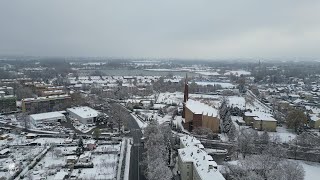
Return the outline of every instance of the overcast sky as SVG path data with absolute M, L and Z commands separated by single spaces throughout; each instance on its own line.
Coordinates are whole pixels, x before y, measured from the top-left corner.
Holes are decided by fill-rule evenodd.
M 320 0 L 235 0 L 231 1 L 209 0 L 91 0 L 0 0 L 0 54 L 5 55 L 58 56 L 97 56 L 137 58 L 142 57 L 165 58 L 271 58 L 285 57 L 289 58 L 300 57 L 320 57 Z

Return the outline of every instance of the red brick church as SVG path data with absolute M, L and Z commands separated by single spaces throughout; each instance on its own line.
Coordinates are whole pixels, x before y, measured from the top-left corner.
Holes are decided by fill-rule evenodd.
M 219 131 L 219 124 L 220 122 L 218 110 L 208 105 L 196 100 L 189 99 L 188 84 L 188 79 L 186 75 L 184 90 L 184 96 L 183 111 L 182 116 L 184 119 L 183 125 L 185 129 L 191 132 L 194 129 L 198 127 L 203 127 L 211 129 L 213 132 L 218 133 Z

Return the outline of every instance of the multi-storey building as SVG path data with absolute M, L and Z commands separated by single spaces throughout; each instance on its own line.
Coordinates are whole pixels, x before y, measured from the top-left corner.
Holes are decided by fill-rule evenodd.
M 16 103 L 16 97 L 12 95 L 5 95 L 7 94 L 3 91 L 0 91 L 0 113 L 5 113 L 12 112 L 17 110 Z
M 199 148 L 199 141 L 193 137 L 189 136 L 185 137 L 181 137 L 180 140 L 180 146 L 181 146 L 185 147 L 178 150 L 178 172 L 180 175 L 181 179 L 186 180 L 226 180 L 223 176 L 219 171 L 216 163 L 211 156 L 206 153 L 203 149 L 204 148 Z
M 70 96 L 65 94 L 66 95 L 59 95 L 43 97 L 31 98 L 22 99 L 22 112 L 38 113 L 41 112 L 49 112 L 53 111 L 62 110 L 70 106 L 71 98 Z

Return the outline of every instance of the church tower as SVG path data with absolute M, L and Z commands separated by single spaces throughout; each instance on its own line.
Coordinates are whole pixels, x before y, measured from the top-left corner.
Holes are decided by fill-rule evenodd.
M 184 88 L 184 97 L 183 108 L 182 117 L 185 118 L 185 105 L 188 100 L 189 96 L 188 87 L 188 78 L 186 73 L 185 83 Z

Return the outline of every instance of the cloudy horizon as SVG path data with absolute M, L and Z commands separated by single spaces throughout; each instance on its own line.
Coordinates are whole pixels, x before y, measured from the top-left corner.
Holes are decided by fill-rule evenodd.
M 31 0 L 25 1 L 11 0 L 0 2 L 0 55 L 51 56 L 69 56 L 139 58 L 177 58 L 181 59 L 248 58 L 290 58 L 301 57 L 320 58 L 320 53 L 317 48 L 320 44 L 320 25 L 317 21 L 320 17 L 320 1 L 313 1 L 285 0 L 280 2 L 275 0 L 265 1 L 258 1 L 250 0 L 227 2 L 208 0 L 190 1 L 192 0 L 158 1 L 139 0 L 135 1 L 98 1 L 72 0 L 68 1 L 56 0 L 52 1 Z

